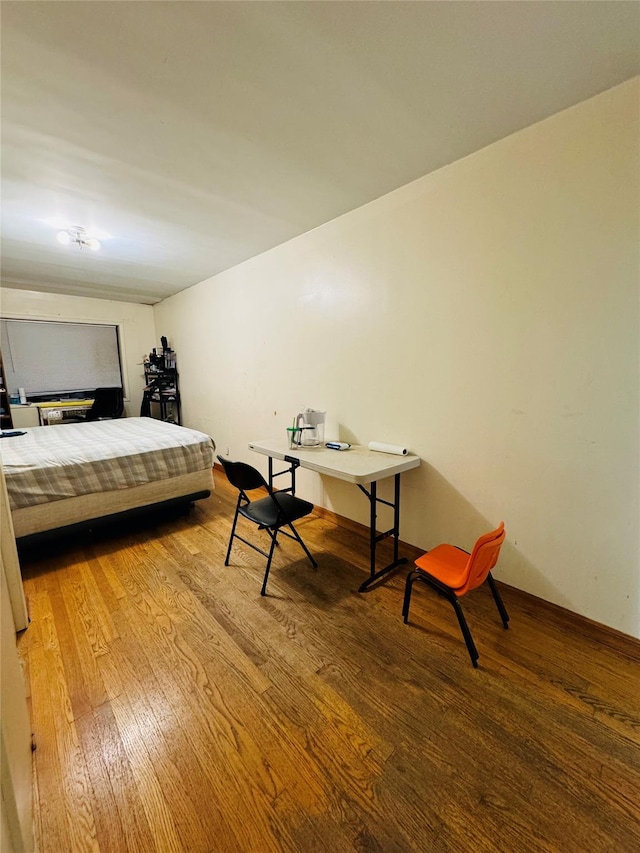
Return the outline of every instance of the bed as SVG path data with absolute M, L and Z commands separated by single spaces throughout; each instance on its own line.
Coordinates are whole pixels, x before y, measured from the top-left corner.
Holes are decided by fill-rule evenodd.
M 214 444 L 210 436 L 198 431 L 144 417 L 29 428 L 21 435 L 1 437 L 0 448 L 16 539 L 22 544 L 73 531 L 154 507 L 186 503 L 209 496 L 214 487 L 212 475 Z

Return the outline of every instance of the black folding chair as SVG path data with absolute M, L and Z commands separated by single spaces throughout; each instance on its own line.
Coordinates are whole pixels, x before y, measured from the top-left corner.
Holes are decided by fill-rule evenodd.
M 228 566 L 234 538 L 238 539 L 267 558 L 267 563 L 261 593 L 264 597 L 274 551 L 279 533 L 297 541 L 315 569 L 317 564 L 294 527 L 293 522 L 311 513 L 314 505 L 287 492 L 275 492 L 267 483 L 259 471 L 246 463 L 231 461 L 225 458 L 218 456 L 229 481 L 239 492 L 225 563 Z M 235 532 L 239 514 L 257 525 L 259 530 L 266 530 L 272 540 L 268 553 Z M 248 497 L 247 492 L 264 487 L 268 492 L 267 496 L 253 501 Z

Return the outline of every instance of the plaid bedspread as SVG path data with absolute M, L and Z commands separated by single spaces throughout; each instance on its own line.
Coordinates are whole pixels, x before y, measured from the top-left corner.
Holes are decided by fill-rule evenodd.
M 202 432 L 147 418 L 124 418 L 114 420 L 29 428 L 24 435 L 0 438 L 0 454 L 7 484 L 11 510 L 87 494 L 122 489 L 213 467 L 214 446 L 210 437 Z

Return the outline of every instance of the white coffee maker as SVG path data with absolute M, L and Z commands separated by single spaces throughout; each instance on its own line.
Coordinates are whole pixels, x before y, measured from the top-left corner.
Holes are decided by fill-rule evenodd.
M 324 433 L 326 412 L 315 410 L 310 408 L 306 408 L 296 416 L 295 423 L 297 431 L 297 443 L 303 447 L 310 447 L 319 446 L 324 443 Z

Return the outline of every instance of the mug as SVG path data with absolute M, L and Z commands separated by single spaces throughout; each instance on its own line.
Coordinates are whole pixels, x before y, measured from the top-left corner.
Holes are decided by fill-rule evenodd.
M 295 449 L 299 447 L 301 442 L 300 435 L 301 437 L 301 429 L 297 427 L 287 427 L 288 449 Z

